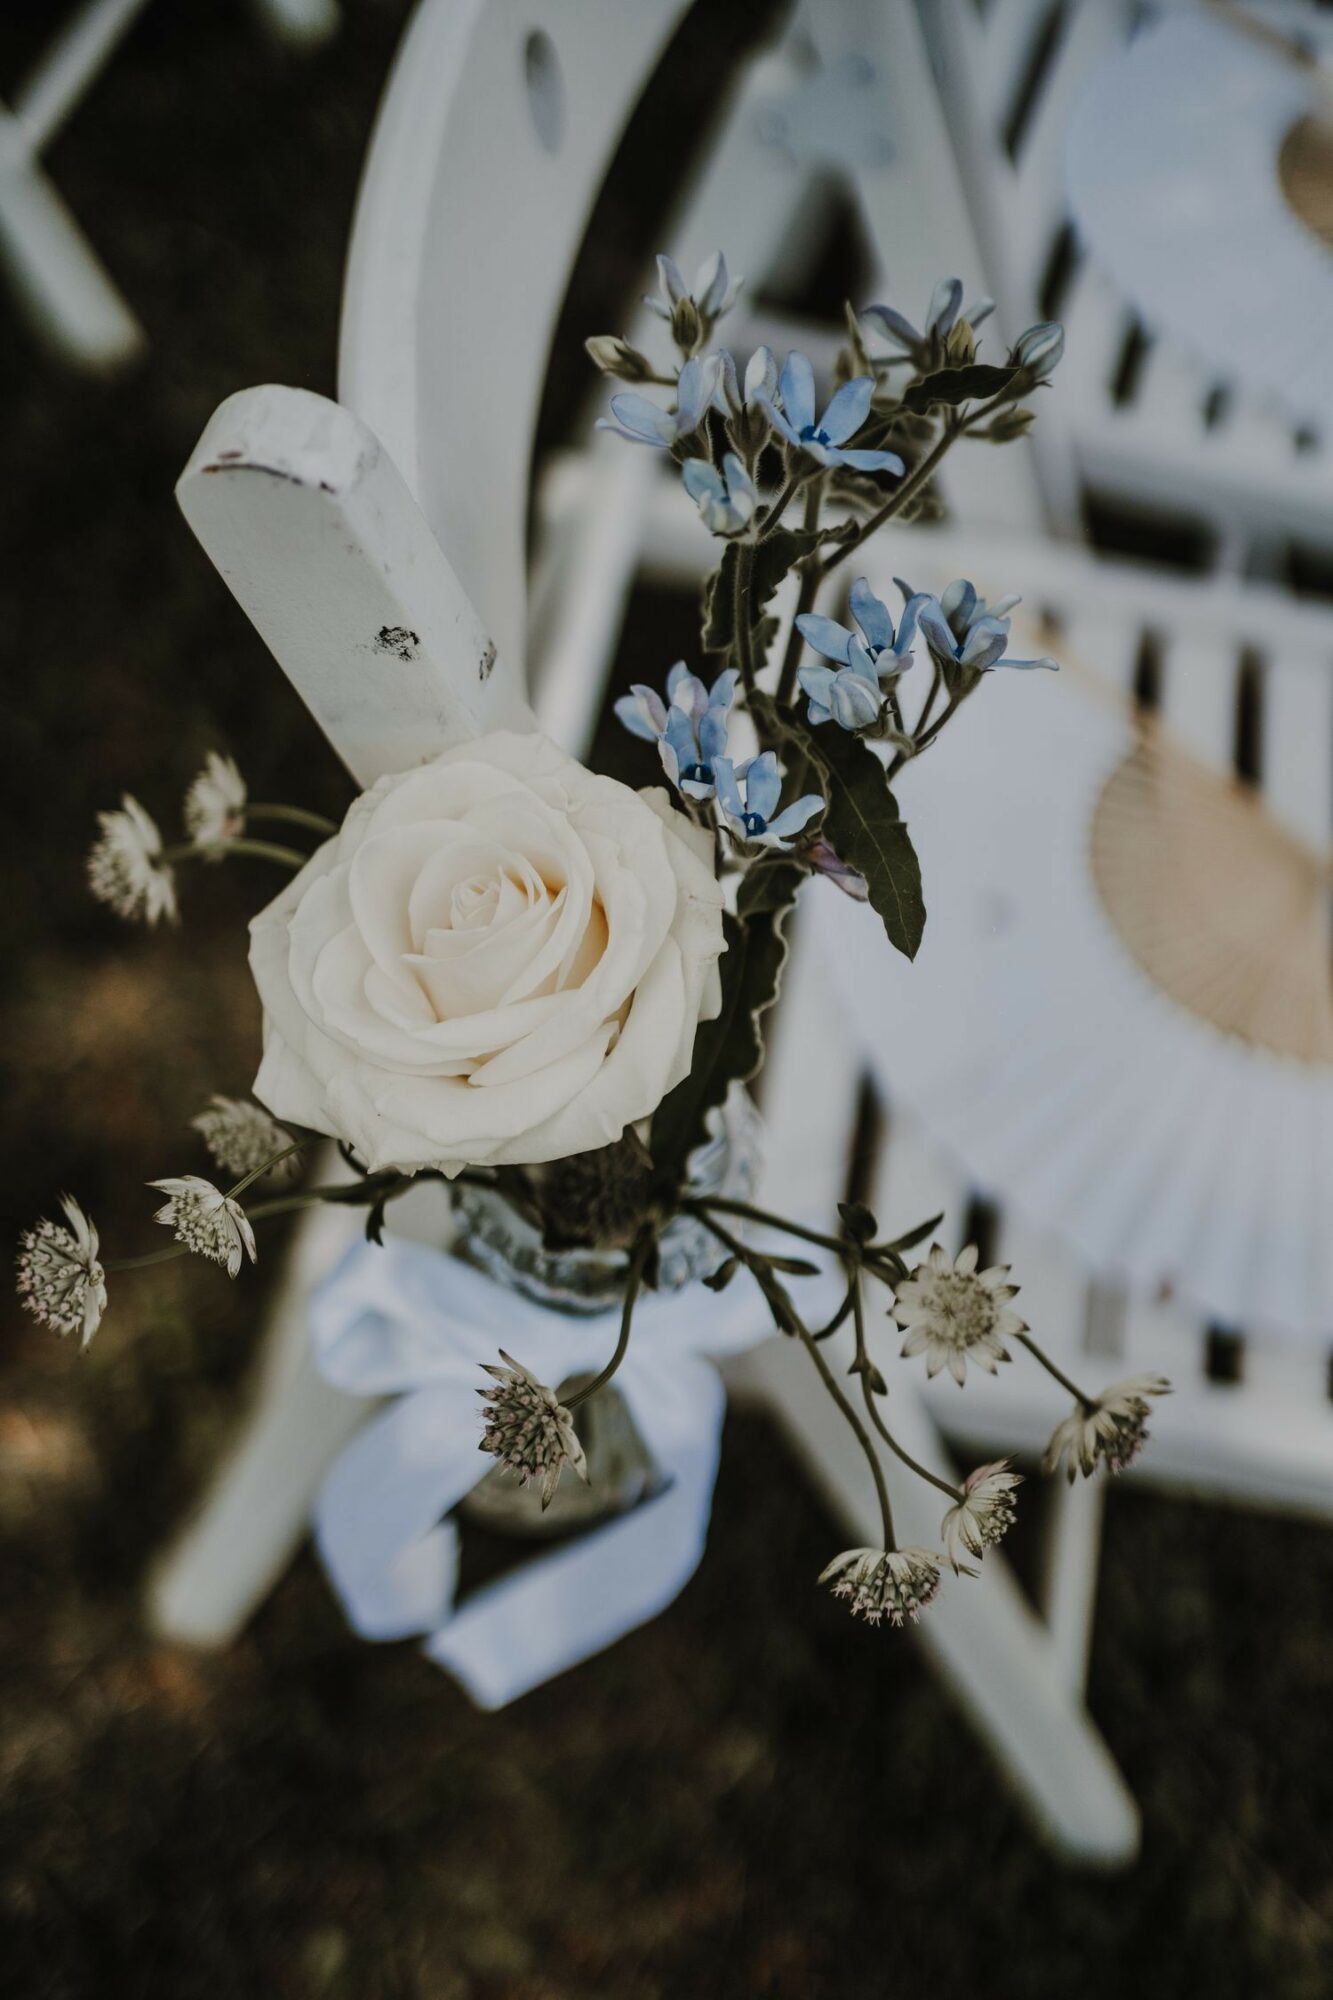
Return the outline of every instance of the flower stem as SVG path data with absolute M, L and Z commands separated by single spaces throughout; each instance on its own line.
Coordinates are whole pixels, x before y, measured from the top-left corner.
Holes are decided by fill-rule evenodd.
M 892 1552 L 896 1546 L 892 1513 L 882 1465 L 872 1440 L 830 1368 L 821 1350 L 808 1331 L 802 1325 L 799 1336 L 820 1375 L 825 1387 L 854 1433 L 871 1468 L 879 1502 L 886 1552 Z
M 963 1500 L 961 1492 L 932 1473 L 912 1457 L 890 1432 L 879 1410 L 867 1367 L 869 1359 L 859 1271 L 855 1275 L 852 1300 L 856 1345 L 856 1356 L 867 1413 L 882 1439 L 903 1464 L 923 1480 L 956 1502 Z
M 267 859 L 298 870 L 305 866 L 311 856 L 287 846 L 247 837 L 238 837 L 225 842 L 225 856 L 241 855 Z
M 786 508 L 802 483 L 803 475 L 799 472 L 792 475 L 770 506 L 766 514 L 764 523 L 757 537 L 758 542 L 765 540 L 777 529 Z
M 780 706 L 790 700 L 795 689 L 797 668 L 802 640 L 796 619 L 813 608 L 822 576 L 821 568 L 811 559 L 802 569 L 797 603 L 794 609 L 776 692 L 776 700 Z M 817 530 L 822 493 L 822 479 L 812 478 L 807 488 L 803 528 L 807 533 Z
M 1087 1414 L 1096 1407 L 1096 1399 L 1089 1396 L 1049 1358 L 1028 1333 L 1017 1335 L 1018 1342 L 1024 1346 L 1055 1380 L 1071 1393 Z
M 905 506 L 926 484 L 965 426 L 955 417 L 947 422 L 938 441 L 927 455 L 901 483 L 878 510 L 859 525 L 854 533 L 838 545 L 834 553 L 816 568 L 816 580 L 820 583 L 849 555 L 889 520 L 899 515 Z
M 284 1160 L 296 1153 L 307 1149 L 317 1143 L 313 1138 L 294 1141 L 247 1174 L 226 1191 L 228 1199 L 234 1199 L 248 1187 Z
M 747 693 L 752 694 L 756 691 L 756 674 L 749 600 L 753 563 L 753 544 L 738 543 L 734 588 L 734 615 L 738 660 L 743 683 Z
M 276 803 L 247 803 L 244 813 L 247 820 L 280 820 L 328 835 L 335 834 L 338 830 L 337 823 L 319 814 L 299 807 Z
M 184 1244 L 174 1244 L 167 1248 L 133 1257 L 121 1258 L 107 1258 L 102 1260 L 104 1271 L 117 1272 L 129 1271 L 161 1263 L 189 1254 Z
M 628 1348 L 634 1311 L 646 1264 L 655 1242 L 652 1230 L 644 1229 L 640 1233 L 631 1252 L 618 1341 L 610 1360 L 593 1381 L 566 1398 L 566 1408 L 572 1411 L 589 1400 L 610 1381 L 620 1367 Z

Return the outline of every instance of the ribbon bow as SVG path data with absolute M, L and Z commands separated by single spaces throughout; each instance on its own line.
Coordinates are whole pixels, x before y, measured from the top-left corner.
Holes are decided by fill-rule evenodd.
M 315 1509 L 316 1546 L 352 1625 L 363 1637 L 387 1640 L 422 1633 L 426 1654 L 457 1677 L 479 1705 L 494 1710 L 601 1649 L 666 1607 L 689 1579 L 702 1555 L 718 1460 L 725 1391 L 709 1360 L 757 1343 L 771 1330 L 753 1279 L 741 1271 L 724 1293 L 705 1295 L 698 1286 L 638 1302 L 630 1350 L 614 1379 L 663 1478 L 662 1490 L 622 1515 L 539 1555 L 454 1608 L 459 1540 L 449 1512 L 494 1464 L 480 1449 L 480 1368 L 503 1346 L 553 1387 L 570 1374 L 600 1369 L 616 1344 L 618 1311 L 577 1318 L 555 1314 L 507 1290 L 456 1257 L 402 1239 L 350 1249 L 313 1298 L 311 1329 L 316 1368 L 331 1384 L 352 1394 L 395 1398 L 357 1433 L 326 1476 Z

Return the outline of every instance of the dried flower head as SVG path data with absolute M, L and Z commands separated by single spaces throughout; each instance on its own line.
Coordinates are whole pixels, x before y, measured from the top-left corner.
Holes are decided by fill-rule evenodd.
M 174 922 L 178 913 L 173 869 L 162 860 L 163 846 L 160 831 L 148 813 L 127 793 L 119 810 L 99 813 L 100 836 L 88 854 L 87 868 L 89 885 L 94 896 L 125 919 L 142 919 L 151 926 L 164 917 Z
M 939 1244 L 932 1245 L 927 1257 L 894 1292 L 893 1318 L 907 1331 L 901 1354 L 910 1357 L 925 1352 L 930 1378 L 946 1367 L 960 1387 L 964 1382 L 968 1358 L 993 1374 L 998 1362 L 1010 1359 L 1001 1337 L 1027 1332 L 1026 1323 L 1006 1305 L 1020 1288 L 1008 1283 L 1009 1266 L 997 1266 L 977 1272 L 978 1251 L 975 1245 L 966 1246 L 954 1260 Z
M 819 1576 L 820 1584 L 835 1578 L 833 1594 L 848 1601 L 851 1612 L 877 1626 L 884 1619 L 895 1628 L 916 1620 L 938 1591 L 942 1573 L 937 1557 L 917 1547 L 890 1551 L 862 1547 L 838 1555 Z
M 201 1134 L 212 1158 L 225 1172 L 237 1179 L 254 1174 L 292 1143 L 291 1136 L 258 1105 L 215 1093 L 208 1106 L 190 1121 L 192 1128 Z M 265 1177 L 272 1183 L 292 1180 L 300 1171 L 300 1158 L 294 1153 L 271 1168 Z
M 247 797 L 246 783 L 233 759 L 210 750 L 203 769 L 193 781 L 185 797 L 183 815 L 187 834 L 205 860 L 218 861 L 224 858 L 227 844 L 244 833 Z
M 152 1181 L 148 1184 L 171 1197 L 155 1214 L 155 1220 L 173 1228 L 177 1239 L 189 1250 L 225 1266 L 229 1277 L 236 1277 L 246 1254 L 255 1263 L 257 1254 L 253 1230 L 242 1206 L 205 1179 L 191 1175 Z
M 945 1514 L 941 1530 L 945 1553 L 955 1574 L 975 1575 L 976 1571 L 960 1560 L 960 1548 L 978 1559 L 999 1543 L 1017 1515 L 1013 1492 L 1023 1478 L 1010 1470 L 1007 1459 L 976 1468 L 963 1483 L 962 1499 Z
M 553 1392 L 501 1349 L 502 1367 L 485 1363 L 485 1370 L 499 1385 L 477 1392 L 490 1404 L 484 1414 L 485 1430 L 479 1446 L 517 1473 L 523 1485 L 536 1478 L 541 1480 L 541 1503 L 543 1510 L 550 1504 L 565 1463 L 587 1484 L 588 1475 L 584 1451 L 576 1432 L 571 1413 L 558 1400 Z
M 1089 1407 L 1079 1405 L 1055 1428 L 1043 1462 L 1043 1472 L 1055 1472 L 1062 1462 L 1071 1485 L 1079 1471 L 1088 1478 L 1101 1462 L 1114 1474 L 1123 1471 L 1137 1458 L 1148 1437 L 1147 1420 L 1151 1413 L 1148 1398 L 1170 1393 L 1170 1381 L 1155 1374 L 1129 1378 L 1104 1390 Z
M 97 1330 L 107 1303 L 105 1276 L 99 1257 L 99 1240 L 96 1228 L 71 1196 L 63 1195 L 60 1202 L 67 1219 L 63 1224 L 44 1219 L 22 1235 L 17 1263 L 17 1290 L 24 1307 L 43 1324 L 64 1337 L 78 1333 L 81 1348 L 86 1348 Z

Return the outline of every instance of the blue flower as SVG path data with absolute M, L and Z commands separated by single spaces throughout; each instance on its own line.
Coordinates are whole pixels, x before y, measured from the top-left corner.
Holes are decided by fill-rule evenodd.
M 771 427 L 770 408 L 777 390 L 778 370 L 776 359 L 768 347 L 760 346 L 747 363 L 743 381 L 738 380 L 736 363 L 730 352 L 722 351 L 720 376 L 715 398 L 716 407 L 727 420 L 730 433 L 742 449 L 753 451 L 767 438 Z
M 741 459 L 735 453 L 726 453 L 720 473 L 709 461 L 699 458 L 686 459 L 683 469 L 683 479 L 687 490 L 697 504 L 704 523 L 713 534 L 724 536 L 741 534 L 753 519 L 758 501 L 756 490 Z
M 776 753 L 767 751 L 737 766 L 727 757 L 714 758 L 717 795 L 725 820 L 739 838 L 747 843 L 787 850 L 793 839 L 826 804 L 821 793 L 807 794 L 774 816 L 780 795 L 781 780 Z
M 700 428 L 715 394 L 721 366 L 720 357 L 716 354 L 705 357 L 693 357 L 683 365 L 676 383 L 676 409 L 669 413 L 636 391 L 613 395 L 610 405 L 615 422 L 599 418 L 596 428 L 609 430 L 629 440 L 668 449 Z
M 1009 613 L 1022 600 L 1009 595 L 990 607 L 967 579 L 956 579 L 938 598 L 928 597 L 917 612 L 918 627 L 951 695 L 967 692 L 983 672 L 1004 668 L 1057 670 L 1057 663 L 1048 657 L 1021 659 L 1004 657 L 1009 635 Z M 909 599 L 914 595 L 902 579 L 896 579 L 900 591 Z
M 730 280 L 724 255 L 718 250 L 700 266 L 690 292 L 678 267 L 670 257 L 660 254 L 657 258 L 659 295 L 646 295 L 644 302 L 657 316 L 672 324 L 673 332 L 692 330 L 692 323 L 697 326 L 696 339 L 706 339 L 717 320 L 730 310 L 744 282 L 741 278 Z M 688 340 L 681 344 L 692 347 L 696 340 Z
M 615 713 L 625 727 L 644 740 L 655 742 L 669 781 L 690 799 L 709 800 L 716 795 L 715 766 L 726 746 L 729 713 L 738 675 L 730 669 L 720 674 L 709 691 L 681 660 L 671 668 L 667 681 L 667 703 L 652 689 L 639 683 L 615 703 Z
M 1063 325 L 1059 322 L 1042 322 L 1026 330 L 1017 341 L 1010 357 L 1013 363 L 1033 380 L 1044 379 L 1052 373 L 1063 355 L 1065 340 Z
M 961 312 L 963 288 L 959 278 L 946 278 L 937 284 L 930 300 L 923 329 L 919 330 L 901 313 L 886 304 L 876 304 L 866 307 L 861 317 L 870 322 L 894 346 L 910 357 L 922 371 L 940 365 L 946 340 L 956 323 L 963 320 L 974 329 L 994 311 L 994 301 L 983 297 Z
M 812 650 L 837 663 L 837 667 L 803 666 L 797 679 L 809 699 L 808 718 L 813 725 L 832 720 L 847 730 L 863 729 L 878 721 L 882 706 L 882 685 L 910 668 L 918 613 L 929 600 L 925 595 L 910 596 L 896 634 L 888 607 L 872 593 L 865 577 L 857 578 L 849 594 L 850 609 L 859 631 L 854 631 L 819 613 L 801 613 L 795 622 Z
M 797 351 L 788 354 L 779 385 L 781 408 L 767 391 L 756 391 L 756 400 L 765 408 L 773 424 L 789 442 L 824 466 L 847 465 L 862 471 L 888 471 L 899 475 L 905 470 L 902 459 L 888 451 L 842 448 L 861 428 L 869 413 L 874 387 L 873 377 L 861 377 L 840 386 L 816 422 L 814 373 L 809 359 Z

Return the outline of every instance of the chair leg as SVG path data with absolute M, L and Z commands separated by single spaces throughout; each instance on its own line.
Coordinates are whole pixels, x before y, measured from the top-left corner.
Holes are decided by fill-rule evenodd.
M 285 1570 L 308 1530 L 313 1501 L 326 1469 L 374 1404 L 333 1389 L 316 1374 L 309 1355 L 307 1313 L 309 1293 L 363 1226 L 359 1212 L 323 1206 L 312 1210 L 301 1226 L 272 1316 L 250 1415 L 235 1449 L 225 1462 L 202 1507 L 151 1578 L 148 1599 L 149 1626 L 162 1637 L 204 1647 L 223 1647 L 236 1636 Z
M 1137 1855 L 1140 1816 L 1121 1775 L 1069 1679 L 1054 1640 L 1028 1604 L 1003 1559 L 991 1553 L 978 1580 L 949 1579 L 919 1624 L 919 1639 L 1051 1844 L 1070 1861 L 1106 1867 L 1126 1866 Z M 860 1453 L 849 1447 L 842 1419 L 813 1376 L 807 1358 L 794 1341 L 775 1340 L 730 1364 L 729 1381 L 769 1405 L 830 1503 L 859 1543 L 877 1545 L 881 1531 L 873 1484 Z M 913 1476 L 890 1464 L 888 1477 L 902 1541 L 938 1542 L 937 1499 Z M 948 1473 L 933 1425 L 907 1385 L 895 1379 L 893 1422 L 901 1444 L 924 1463 Z

